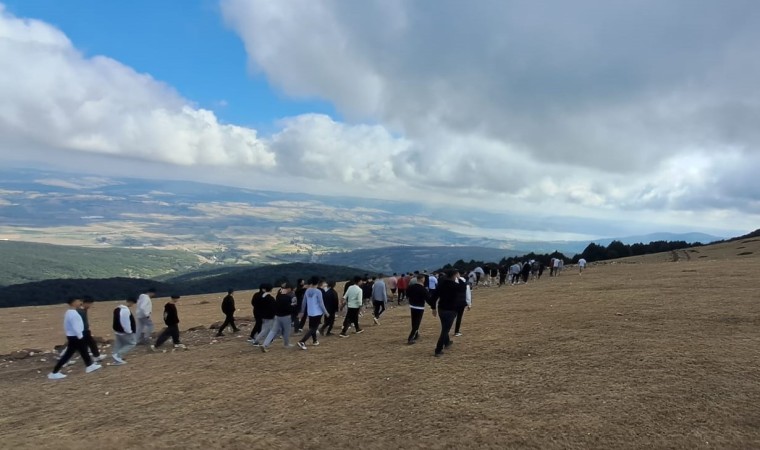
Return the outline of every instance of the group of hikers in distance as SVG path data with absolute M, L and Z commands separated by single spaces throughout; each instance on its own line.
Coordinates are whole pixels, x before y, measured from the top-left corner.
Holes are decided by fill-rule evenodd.
M 357 276 L 345 283 L 342 296 L 335 291 L 336 283 L 314 275 L 308 280 L 299 279 L 295 287 L 286 282 L 279 285 L 277 292 L 273 294 L 273 284 L 263 283 L 251 299 L 254 323 L 248 342 L 267 353 L 275 339 L 282 338 L 285 349 L 293 347 L 290 341 L 291 332 L 300 333 L 307 329 L 295 345 L 306 351 L 309 340 L 312 346 L 320 345 L 319 336 L 331 336 L 337 315 L 345 312 L 339 337 L 347 339 L 350 328 L 357 335 L 364 331 L 359 320 L 370 307 L 374 324 L 378 326 L 389 301 L 408 302 L 412 326 L 406 342 L 410 345 L 416 344 L 426 305 L 431 308 L 433 316 L 439 318 L 441 330 L 433 355 L 440 357 L 453 343 L 449 335 L 453 326 L 455 336 L 461 336 L 461 325 L 465 310 L 472 308 L 472 289 L 478 285 L 491 286 L 526 283 L 529 277 L 540 278 L 544 266 L 531 260 L 507 267 L 487 266 L 488 272 L 479 267 L 463 273 L 456 268 L 429 274 L 425 271 L 385 277 Z M 163 319 L 166 327 L 151 344 L 154 329 L 152 300 L 156 295 L 156 290 L 151 288 L 137 298 L 129 298 L 114 309 L 112 324 L 114 339 L 111 357 L 114 365 L 126 364 L 125 356 L 139 344 L 148 345 L 151 351 L 159 351 L 170 337 L 175 349 L 187 349 L 180 341 L 179 320 L 177 307 L 178 295 L 173 295 L 164 307 Z M 67 376 L 60 371 L 76 353 L 80 353 L 88 374 L 99 369 L 105 356 L 101 355 L 89 328 L 88 311 L 95 301 L 89 297 L 68 299 L 69 310 L 64 314 L 64 329 L 67 339 L 67 344 L 52 372 L 47 377 L 51 379 L 62 379 Z M 225 318 L 216 335 L 223 336 L 228 326 L 236 333 L 234 289 L 230 289 L 220 305 Z M 558 276 L 562 268 L 562 260 L 551 259 L 551 276 Z M 586 267 L 586 260 L 578 262 L 580 273 Z

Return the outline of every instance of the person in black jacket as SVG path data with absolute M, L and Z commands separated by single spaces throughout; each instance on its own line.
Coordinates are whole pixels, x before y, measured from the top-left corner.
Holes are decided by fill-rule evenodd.
M 424 313 L 426 303 L 430 305 L 435 310 L 428 291 L 424 285 L 424 275 L 416 275 L 417 282 L 406 289 L 406 297 L 409 303 L 411 315 L 411 321 L 412 327 L 408 339 L 408 344 L 414 344 L 419 336 L 419 330 Z
M 252 309 L 252 313 L 255 321 L 254 326 L 251 331 L 249 342 L 253 343 L 255 338 L 261 330 L 262 324 L 262 320 L 260 316 L 260 312 L 259 307 L 260 300 L 264 292 L 263 288 L 264 284 L 262 283 L 259 288 L 257 292 L 253 294 L 251 301 Z
M 257 309 L 262 322 L 261 330 L 253 340 L 252 344 L 257 347 L 263 343 L 273 326 L 276 313 L 276 306 L 275 297 L 272 296 L 271 292 L 273 289 L 273 285 L 266 283 L 261 286 L 263 292 L 258 302 Z
M 274 309 L 275 317 L 269 334 L 262 339 L 262 345 L 259 347 L 262 352 L 267 352 L 270 345 L 277 335 L 281 334 L 283 338 L 283 343 L 285 348 L 290 348 L 294 346 L 289 343 L 290 330 L 291 328 L 291 312 L 296 303 L 296 299 L 292 292 L 292 287 L 288 282 L 282 285 L 280 292 L 277 295 L 274 302 Z
M 172 295 L 170 301 L 165 304 L 163 317 L 166 327 L 158 337 L 155 344 L 150 346 L 151 350 L 155 350 L 163 345 L 166 340 L 171 337 L 175 348 L 186 348 L 180 341 L 178 324 L 179 325 L 178 311 L 177 310 L 176 304 L 180 297 L 179 295 Z
M 458 283 L 459 273 L 457 270 L 451 270 L 446 273 L 446 278 L 440 281 L 437 288 L 433 293 L 431 300 L 431 306 L 433 310 L 433 315 L 439 317 L 441 324 L 441 332 L 435 350 L 435 356 L 438 357 L 442 356 L 444 348 L 449 348 L 453 343 L 449 336 L 449 333 L 457 316 L 457 312 L 460 303 L 464 301 L 465 297 L 461 292 L 466 291 L 466 283 Z
M 332 335 L 331 331 L 334 325 L 336 315 L 339 308 L 339 300 L 338 295 L 334 288 L 335 288 L 336 282 L 331 280 L 331 281 L 326 282 L 326 286 L 323 286 L 323 301 L 329 315 L 326 319 L 325 322 L 320 331 L 321 335 L 328 336 Z
M 291 316 L 295 334 L 296 333 L 302 332 L 305 325 L 305 319 L 300 319 L 298 317 L 302 307 L 302 303 L 306 290 L 305 283 L 305 279 L 298 279 L 296 285 L 295 293 L 296 301 L 296 305 Z
M 234 291 L 233 289 L 228 289 L 228 293 L 223 299 L 221 305 L 221 309 L 225 316 L 225 320 L 219 329 L 217 336 L 224 336 L 223 332 L 226 327 L 230 325 L 234 332 L 238 332 L 239 330 L 236 325 L 234 319 L 234 314 L 236 310 L 235 303 L 233 295 Z

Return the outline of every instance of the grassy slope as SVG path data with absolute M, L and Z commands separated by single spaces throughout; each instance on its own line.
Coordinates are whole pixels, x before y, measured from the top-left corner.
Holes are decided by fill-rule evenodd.
M 9 241 L 0 241 L 0 285 L 4 286 L 50 279 L 73 278 L 143 277 L 148 278 L 176 271 L 183 271 L 200 266 L 200 260 L 194 255 L 188 252 L 165 250 L 113 248 L 92 248 Z

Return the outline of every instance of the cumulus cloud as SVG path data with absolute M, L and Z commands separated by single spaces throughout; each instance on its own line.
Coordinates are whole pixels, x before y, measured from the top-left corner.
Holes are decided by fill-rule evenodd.
M 350 2 L 335 0 L 312 1 L 222 0 L 222 10 L 228 23 L 241 37 L 249 54 L 251 70 L 265 74 L 272 85 L 294 97 L 320 97 L 333 103 L 350 122 L 372 121 L 407 141 L 393 158 L 394 174 L 419 187 L 463 193 L 502 195 L 511 200 L 587 208 L 591 210 L 740 209 L 748 197 L 760 191 L 760 180 L 746 175 L 747 162 L 757 161 L 760 147 L 760 94 L 755 86 L 760 73 L 756 42 L 760 41 L 760 9 L 753 0 L 737 0 L 719 3 L 704 0 L 613 2 L 598 0 L 551 2 L 485 0 L 474 2 L 377 0 Z
M 77 50 L 61 31 L 41 21 L 20 19 L 10 14 L 0 4 L 0 59 L 4 62 L 0 74 L 0 140 L 5 151 L 23 151 L 26 147 L 61 149 L 111 155 L 181 165 L 258 165 L 269 168 L 275 164 L 275 156 L 252 129 L 220 123 L 213 112 L 194 107 L 171 88 L 112 59 L 103 56 L 87 57 Z

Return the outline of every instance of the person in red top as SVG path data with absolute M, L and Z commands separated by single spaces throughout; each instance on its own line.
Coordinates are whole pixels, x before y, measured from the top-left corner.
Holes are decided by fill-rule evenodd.
M 406 299 L 406 291 L 408 287 L 408 283 L 409 279 L 406 274 L 402 274 L 398 277 L 396 285 L 398 292 L 398 305 L 401 305 L 402 300 Z

